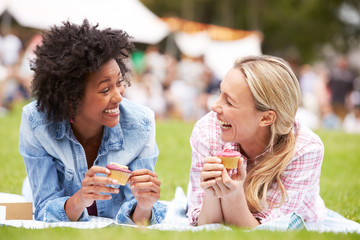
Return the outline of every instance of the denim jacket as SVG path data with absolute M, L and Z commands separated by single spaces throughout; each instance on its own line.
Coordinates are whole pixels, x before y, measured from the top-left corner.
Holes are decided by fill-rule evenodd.
M 34 216 L 36 220 L 49 222 L 60 221 L 69 221 L 64 209 L 65 202 L 81 188 L 83 180 L 88 169 L 85 151 L 74 135 L 69 121 L 57 122 L 48 121 L 45 113 L 37 111 L 35 101 L 23 107 L 19 141 L 19 150 L 24 160 L 32 192 L 35 209 Z M 103 138 L 94 165 L 105 167 L 108 163 L 113 162 L 128 166 L 131 171 L 144 168 L 154 171 L 155 164 L 159 153 L 155 138 L 155 124 L 153 111 L 134 103 L 124 98 L 119 106 L 120 112 L 120 120 L 118 125 L 113 128 L 104 127 Z M 112 200 L 96 200 L 98 217 L 106 217 L 114 219 L 119 223 L 134 224 L 130 218 L 137 204 L 128 184 L 124 186 L 116 185 L 119 190 L 119 194 L 112 194 Z M 167 210 L 164 204 L 157 202 L 153 206 L 150 224 L 163 222 Z M 78 221 L 86 221 L 91 220 L 85 208 Z

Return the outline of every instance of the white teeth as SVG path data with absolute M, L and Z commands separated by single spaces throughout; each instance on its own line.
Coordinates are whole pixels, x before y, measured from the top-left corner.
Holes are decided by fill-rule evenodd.
M 119 109 L 117 108 L 113 108 L 115 109 L 110 109 L 104 110 L 105 113 L 109 113 L 113 114 L 114 113 L 118 113 L 119 111 Z
M 221 127 L 227 129 L 231 128 L 231 124 L 226 122 L 224 122 L 220 120 L 217 121 L 220 123 Z

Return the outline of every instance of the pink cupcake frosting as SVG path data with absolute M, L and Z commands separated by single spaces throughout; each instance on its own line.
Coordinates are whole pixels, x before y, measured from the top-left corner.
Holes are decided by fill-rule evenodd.
M 241 155 L 238 151 L 234 151 L 232 146 L 231 143 L 226 143 L 222 151 L 218 151 L 216 154 L 216 156 L 233 157 L 241 156 Z
M 107 164 L 106 167 L 107 168 L 110 170 L 123 171 L 121 172 L 131 173 L 131 171 L 127 169 L 119 167 L 118 165 L 114 164 Z

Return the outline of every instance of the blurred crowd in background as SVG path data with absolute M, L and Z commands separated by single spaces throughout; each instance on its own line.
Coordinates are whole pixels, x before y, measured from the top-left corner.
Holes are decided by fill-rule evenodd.
M 184 55 L 177 57 L 162 51 L 156 45 L 148 45 L 142 50 L 133 51 L 130 65 L 133 72 L 131 86 L 126 90 L 125 97 L 151 108 L 155 113 L 157 118 L 175 118 L 187 121 L 195 121 L 209 111 L 217 98 L 221 81 L 205 63 L 203 57 L 192 58 Z M 298 117 L 303 119 L 308 126 L 313 129 L 324 129 L 343 130 L 347 132 L 360 133 L 360 79 L 359 70 L 351 64 L 346 54 L 335 56 L 329 61 L 320 63 L 300 65 L 291 64 L 298 77 L 302 93 L 303 101 L 302 105 L 298 112 Z M 29 65 L 35 46 L 41 43 L 41 35 L 36 34 L 29 40 L 25 42 L 14 33 L 10 33 L 0 37 L 0 118 L 4 116 L 11 110 L 13 105 L 18 101 L 31 101 L 31 82 L 33 74 Z
M 318 129 L 318 128 L 339 130 L 342 129 L 348 132 L 360 133 L 360 79 L 358 70 L 350 64 L 348 57 L 345 55 L 338 55 L 328 64 L 322 63 L 311 65 L 306 64 L 296 68 L 302 94 L 302 105 L 298 112 L 298 117 L 303 119 L 308 126 L 313 129 Z

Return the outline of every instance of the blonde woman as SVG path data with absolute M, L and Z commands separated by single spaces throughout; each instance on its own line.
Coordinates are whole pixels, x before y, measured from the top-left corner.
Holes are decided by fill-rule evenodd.
M 192 162 L 190 176 L 191 184 L 187 215 L 192 225 L 200 225 L 212 223 L 223 223 L 240 227 L 252 228 L 258 225 L 291 213 L 296 213 L 307 222 L 318 222 L 326 217 L 326 208 L 323 201 L 319 195 L 319 181 L 324 151 L 323 144 L 317 135 L 294 118 L 301 101 L 300 91 L 298 80 L 287 63 L 280 58 L 269 56 L 252 56 L 236 60 L 233 68 L 228 72 L 221 84 L 221 93 L 211 112 L 198 121 L 194 127 L 190 142 L 192 149 Z M 240 152 L 242 156 L 238 169 L 228 172 L 223 166 L 220 159 L 214 157 L 216 152 L 223 149 L 226 142 L 230 142 L 234 149 Z

